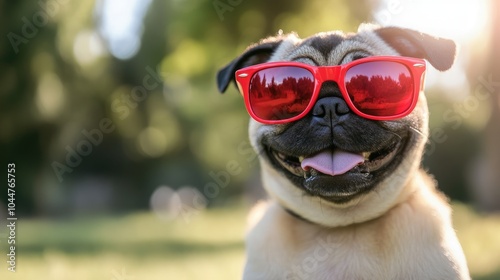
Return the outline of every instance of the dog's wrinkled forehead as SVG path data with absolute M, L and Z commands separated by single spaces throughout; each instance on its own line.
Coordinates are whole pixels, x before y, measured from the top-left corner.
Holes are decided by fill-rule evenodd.
M 289 34 L 271 57 L 269 61 L 294 61 L 319 66 L 344 64 L 353 60 L 365 57 L 379 55 L 399 55 L 397 52 L 378 36 L 368 29 L 355 34 L 345 34 L 338 31 L 319 33 L 305 39 L 300 39 L 294 34 Z

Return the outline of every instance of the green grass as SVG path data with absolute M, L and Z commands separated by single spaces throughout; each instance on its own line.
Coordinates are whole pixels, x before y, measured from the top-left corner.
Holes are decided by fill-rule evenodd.
M 455 204 L 453 218 L 455 228 L 460 241 L 464 250 L 473 279 L 482 280 L 500 280 L 500 215 L 491 215 L 487 216 L 476 213 L 470 207 L 460 204 Z
M 243 237 L 247 210 L 239 206 L 225 209 L 214 209 L 196 214 L 187 219 L 166 222 L 149 213 L 140 213 L 118 217 L 90 218 L 56 221 L 22 219 L 18 222 L 17 239 L 18 243 L 17 260 L 17 272 L 11 273 L 5 268 L 0 270 L 0 279 L 39 280 L 98 279 L 117 280 L 194 279 L 239 279 L 243 268 L 244 256 Z M 500 279 L 500 216 L 480 216 L 465 205 L 454 205 L 454 222 L 460 239 L 467 256 L 471 272 L 476 280 Z

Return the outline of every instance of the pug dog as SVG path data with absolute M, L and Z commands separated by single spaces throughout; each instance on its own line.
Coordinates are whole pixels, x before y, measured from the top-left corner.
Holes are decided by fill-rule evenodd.
M 357 33 L 345 34 L 339 31 L 320 33 L 302 40 L 295 34 L 279 34 L 253 45 L 217 73 L 218 89 L 223 93 L 232 81 L 236 82 L 251 116 L 249 134 L 252 146 L 259 155 L 263 185 L 271 199 L 257 205 L 250 214 L 250 225 L 246 238 L 246 263 L 242 279 L 371 279 L 416 279 L 470 279 L 465 257 L 452 225 L 451 210 L 446 197 L 436 189 L 436 183 L 420 167 L 428 132 L 428 110 L 423 90 L 426 62 L 441 71 L 449 69 L 454 62 L 456 47 L 453 41 L 404 28 L 361 25 Z

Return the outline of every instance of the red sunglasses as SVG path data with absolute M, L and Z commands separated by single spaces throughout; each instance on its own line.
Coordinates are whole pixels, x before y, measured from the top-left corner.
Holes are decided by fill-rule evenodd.
M 356 60 L 343 65 L 329 66 L 312 66 L 307 64 L 294 62 L 272 62 L 255 65 L 238 70 L 235 75 L 239 90 L 244 97 L 247 110 L 256 121 L 266 124 L 281 124 L 295 121 L 302 118 L 310 112 L 318 98 L 322 83 L 326 81 L 334 81 L 338 84 L 341 93 L 350 110 L 361 117 L 374 120 L 394 120 L 406 116 L 415 108 L 420 90 L 423 88 L 424 74 L 426 67 L 425 61 L 421 59 L 395 56 L 374 56 Z

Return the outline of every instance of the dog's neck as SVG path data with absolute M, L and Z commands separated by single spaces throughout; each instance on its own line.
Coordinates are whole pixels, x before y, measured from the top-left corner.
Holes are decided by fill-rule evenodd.
M 300 220 L 308 223 L 315 224 L 315 223 L 303 217 L 291 210 L 280 204 L 279 204 L 284 210 L 286 212 L 292 216 L 293 217 Z
M 431 178 L 424 172 L 421 170 L 419 170 L 414 177 L 409 180 L 406 187 L 406 191 L 401 192 L 401 195 L 397 199 L 394 204 L 379 215 L 373 217 L 369 219 L 344 225 L 342 226 L 349 226 L 357 224 L 361 224 L 375 220 L 379 218 L 388 212 L 392 209 L 410 200 L 413 195 L 419 190 L 418 186 L 428 186 L 434 188 L 435 185 Z M 279 202 L 277 204 L 287 213 L 294 218 L 303 222 L 320 227 L 331 228 L 320 224 L 310 220 L 297 213 Z

